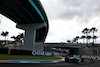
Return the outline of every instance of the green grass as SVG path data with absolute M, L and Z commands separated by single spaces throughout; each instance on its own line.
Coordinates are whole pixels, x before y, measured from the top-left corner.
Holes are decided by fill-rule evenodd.
M 0 60 L 32 60 L 41 59 L 45 59 L 56 60 L 61 59 L 61 58 L 50 56 L 38 56 L 26 55 L 12 55 L 4 54 L 0 54 Z

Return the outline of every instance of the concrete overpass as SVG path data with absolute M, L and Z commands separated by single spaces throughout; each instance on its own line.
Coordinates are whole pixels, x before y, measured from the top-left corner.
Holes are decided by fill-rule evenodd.
M 88 45 L 84 44 L 76 43 L 46 43 L 43 45 L 51 45 L 52 47 L 56 47 L 61 48 L 59 47 L 64 48 L 80 48 Z
M 25 37 L 23 49 L 26 50 L 34 50 L 34 46 L 35 42 L 44 42 L 48 31 L 48 20 L 45 12 L 39 0 L 0 0 L 0 13 L 5 16 L 7 17 L 16 23 L 17 23 L 17 26 L 15 27 L 25 30 Z
M 71 55 L 75 54 L 80 55 L 92 55 L 93 53 L 87 46 L 87 44 L 79 43 L 45 43 L 44 46 L 48 46 L 46 48 L 47 51 L 49 49 L 50 51 L 50 48 L 56 48 L 55 50 L 60 51 L 65 50 L 69 50 L 69 51 Z M 88 45 L 91 46 L 91 44 Z M 60 49 L 59 50 L 59 48 L 60 48 Z M 51 50 L 52 50 L 53 49 L 51 49 Z

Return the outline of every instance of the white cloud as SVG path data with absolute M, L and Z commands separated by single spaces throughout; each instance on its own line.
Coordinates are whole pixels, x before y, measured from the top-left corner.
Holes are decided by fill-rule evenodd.
M 3 16 L 2 17 L 0 27 L 0 34 L 1 34 L 3 30 L 4 32 L 7 31 L 9 32 L 7 40 L 8 39 L 9 40 L 13 40 L 11 38 L 13 35 L 16 36 L 20 33 L 18 32 L 22 33 L 20 32 L 24 32 L 24 31 L 17 28 L 16 27 L 16 23 L 7 18 Z M 4 41 L 5 38 L 0 35 L 0 39 L 3 39 Z
M 98 33 L 97 31 L 96 35 L 100 36 L 99 33 L 100 35 L 100 22 L 99 24 L 100 20 L 100 0 L 40 0 L 46 12 L 49 22 L 49 30 L 48 35 L 46 39 L 46 42 L 67 42 L 65 41 L 70 40 L 77 36 L 79 36 L 84 35 L 81 32 L 83 29 L 87 27 L 88 28 L 96 27 L 98 29 Z M 2 22 L 1 26 L 0 24 L 1 29 L 0 27 L 0 32 L 5 31 L 9 31 L 10 33 L 9 32 L 9 37 L 11 37 L 13 35 L 18 35 L 19 32 L 24 32 L 20 30 L 15 28 L 16 24 L 10 20 L 6 19 L 8 18 L 3 17 Z M 96 41 L 100 43 L 100 38 Z M 1 40 L 1 35 L 0 38 Z M 82 40 L 81 41 L 82 43 Z
M 66 42 L 67 39 L 72 39 L 74 37 L 84 35 L 81 32 L 83 29 L 87 27 L 88 28 L 96 27 L 98 30 L 97 34 L 96 35 L 100 36 L 99 33 L 100 35 L 100 22 L 99 24 L 100 20 L 100 0 L 58 0 L 60 1 L 56 0 L 39 0 L 41 1 L 46 12 L 48 17 L 50 28 L 49 27 L 49 32 L 47 37 L 46 42 Z M 100 44 L 99 40 L 100 42 L 100 38 L 99 37 L 97 43 L 98 41 Z

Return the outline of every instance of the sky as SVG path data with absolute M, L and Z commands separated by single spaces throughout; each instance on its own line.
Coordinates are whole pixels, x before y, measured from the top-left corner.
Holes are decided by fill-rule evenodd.
M 77 36 L 81 36 L 84 35 L 82 32 L 83 29 L 87 27 L 87 28 L 91 29 L 92 27 L 96 27 L 98 30 L 96 34 L 94 35 L 100 36 L 100 0 L 40 0 L 46 12 L 49 22 L 49 32 L 47 37 L 46 42 L 66 42 L 67 40 L 71 40 Z M 97 42 L 99 42 L 100 44 L 100 38 L 98 38 Z M 82 42 L 82 40 L 79 41 Z M 91 33 L 90 35 L 92 35 Z
M 0 20 L 1 18 L 0 27 L 0 34 L 3 32 L 4 32 L 8 31 L 9 33 L 7 37 L 7 40 L 14 40 L 10 38 L 13 36 L 17 36 L 19 34 L 25 32 L 23 30 L 16 28 L 16 23 L 4 16 L 0 14 Z M 5 37 L 4 37 L 0 35 L 0 41 L 1 40 L 5 40 Z
M 83 29 L 87 27 L 87 28 L 91 29 L 92 27 L 96 27 L 98 30 L 96 34 L 95 32 L 95 35 L 100 36 L 100 0 L 40 0 L 43 6 L 48 18 L 49 24 L 49 31 L 45 42 L 54 42 L 52 43 L 57 42 L 55 43 L 62 42 L 66 42 L 67 40 L 71 40 L 77 36 L 81 36 L 84 35 L 82 32 Z M 16 24 L 12 21 L 4 17 L 2 17 L 2 21 L 0 25 L 0 31 L 1 33 L 4 29 L 4 31 L 8 31 L 10 32 L 9 35 L 8 39 L 10 39 L 10 36 L 14 35 L 18 35 L 19 33 L 24 32 L 24 31 L 17 29 L 16 28 Z M 97 41 L 97 43 L 100 43 L 100 38 L 98 38 Z M 5 37 L 1 37 L 0 35 L 0 39 L 2 39 Z M 82 40 L 79 40 L 79 42 L 82 42 Z M 90 35 L 92 35 L 91 33 Z M 91 41 L 92 43 L 92 40 Z

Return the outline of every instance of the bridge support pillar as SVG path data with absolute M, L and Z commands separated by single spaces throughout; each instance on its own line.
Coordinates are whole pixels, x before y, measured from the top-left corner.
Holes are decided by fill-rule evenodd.
M 25 30 L 25 35 L 23 48 L 25 50 L 34 50 L 35 40 L 36 30 Z
M 36 34 L 36 30 L 44 26 L 44 24 L 42 23 L 37 23 L 33 24 L 17 24 L 17 26 L 15 27 L 25 30 L 24 44 L 23 47 L 24 50 L 34 50 L 35 44 Z

